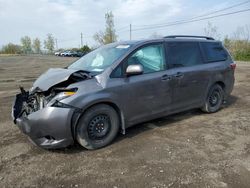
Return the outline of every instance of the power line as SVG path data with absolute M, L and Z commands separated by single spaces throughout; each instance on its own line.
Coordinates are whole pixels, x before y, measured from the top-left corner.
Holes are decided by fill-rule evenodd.
M 246 4 L 250 2 L 250 0 L 246 1 L 245 1 L 231 6 L 223 8 L 218 10 L 203 14 L 193 17 L 192 17 L 188 19 L 184 19 L 176 21 L 170 22 L 159 24 L 143 25 L 134 25 L 134 28 L 135 26 L 138 30 L 139 28 L 137 27 L 154 27 L 152 26 L 156 27 L 168 24 L 174 24 L 176 23 L 189 21 L 199 18 L 215 14 L 219 12 L 223 12 L 223 11 L 231 9 L 242 5 Z
M 219 10 L 208 13 L 198 16 L 191 18 L 194 19 L 201 17 L 207 16 L 220 12 L 234 8 L 248 3 L 250 2 L 250 0 L 247 1 L 233 5 L 225 8 L 219 9 Z
M 116 32 L 119 32 L 123 30 L 128 28 L 129 26 L 128 24 L 127 26 L 121 27 L 117 29 L 116 28 Z
M 195 19 L 188 21 L 182 21 L 174 23 L 167 24 L 158 26 L 151 26 L 143 28 L 134 29 L 133 31 L 146 30 L 158 28 L 168 27 L 171 26 L 184 24 L 189 23 L 205 20 L 219 17 L 235 14 L 239 13 L 244 12 L 250 11 L 250 7 L 249 9 L 245 9 L 233 12 L 226 13 L 213 16 L 197 19 Z
M 197 21 L 201 21 L 200 19 L 207 19 L 213 18 L 216 16 L 206 17 L 204 16 L 206 16 L 212 15 L 217 13 L 220 12 L 234 8 L 248 3 L 250 2 L 250 0 L 249 0 L 227 7 L 211 12 L 200 15 L 193 17 L 192 17 L 188 19 L 184 19 L 176 21 L 159 24 L 143 25 L 133 25 L 134 29 L 131 31 L 135 31 L 147 29 L 151 29 L 151 27 L 156 28 L 171 26 L 178 25 L 191 22 Z M 126 26 L 117 30 L 117 32 L 125 32 L 129 31 L 130 33 L 130 27 Z M 215 15 L 219 17 L 223 15 Z M 237 10 L 236 13 L 238 13 Z M 196 18 L 201 18 L 199 19 Z M 226 12 L 225 14 L 227 14 Z M 231 14 L 230 12 L 229 14 Z M 126 28 L 128 29 L 125 29 Z
M 207 13 L 186 19 L 179 20 L 177 21 L 169 22 L 161 24 L 143 25 L 133 25 L 133 29 L 135 27 L 137 28 L 132 30 L 131 24 L 120 28 L 115 31 L 118 32 L 124 32 L 129 31 L 130 33 L 130 38 L 132 38 L 132 31 L 148 30 L 158 28 L 162 28 L 167 27 L 184 24 L 189 23 L 197 22 L 199 21 L 206 20 L 229 15 L 236 14 L 244 12 L 250 11 L 250 8 L 227 13 L 219 14 L 213 16 L 209 16 L 220 12 L 234 8 L 250 2 L 250 0 L 249 0 L 227 7 L 208 13 Z M 71 41 L 76 41 L 80 40 L 75 38 L 73 39 L 66 39 L 58 40 L 58 43 L 61 43 Z M 89 38 L 93 36 L 82 36 L 82 33 L 81 36 L 81 40 L 82 42 L 82 38 Z

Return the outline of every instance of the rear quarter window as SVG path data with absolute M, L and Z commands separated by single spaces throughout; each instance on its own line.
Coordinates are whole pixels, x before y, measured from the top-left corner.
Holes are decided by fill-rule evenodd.
M 223 47 L 221 43 L 215 42 L 201 42 L 201 46 L 204 53 L 204 57 L 206 62 L 210 62 L 225 61 L 227 59 L 228 55 L 227 53 Z

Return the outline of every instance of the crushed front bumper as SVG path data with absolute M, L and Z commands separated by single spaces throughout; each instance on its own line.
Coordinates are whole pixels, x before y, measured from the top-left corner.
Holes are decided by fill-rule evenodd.
M 12 109 L 12 113 L 13 119 L 16 124 L 22 132 L 29 136 L 33 143 L 43 148 L 47 149 L 51 149 L 62 148 L 70 145 L 74 143 L 74 141 L 71 130 L 71 120 L 75 109 L 73 108 L 46 107 L 30 114 L 25 117 L 19 115 L 22 113 L 20 109 L 22 108 L 19 106 L 23 104 L 22 100 L 21 95 L 17 95 Z

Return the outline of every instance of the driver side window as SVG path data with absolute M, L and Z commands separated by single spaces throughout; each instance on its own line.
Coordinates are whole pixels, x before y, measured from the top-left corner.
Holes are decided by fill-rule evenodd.
M 144 73 L 151 73 L 161 71 L 165 69 L 164 47 L 163 45 L 164 44 L 155 44 L 144 47 L 143 47 L 134 52 L 132 56 L 129 57 L 127 61 L 127 65 L 140 64 L 143 66 Z

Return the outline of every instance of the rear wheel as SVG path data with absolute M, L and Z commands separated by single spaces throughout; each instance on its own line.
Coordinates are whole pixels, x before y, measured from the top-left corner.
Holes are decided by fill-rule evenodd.
M 105 146 L 111 143 L 116 136 L 118 132 L 119 128 L 119 118 L 117 113 L 113 108 L 108 105 L 102 104 L 91 107 L 85 114 L 81 117 L 77 126 L 77 133 L 76 137 L 79 144 L 88 149 L 97 149 Z
M 202 111 L 209 113 L 217 112 L 220 109 L 224 99 L 224 92 L 221 86 L 217 84 L 216 84 L 212 86 L 209 91 L 207 97 L 205 104 L 202 108 Z

